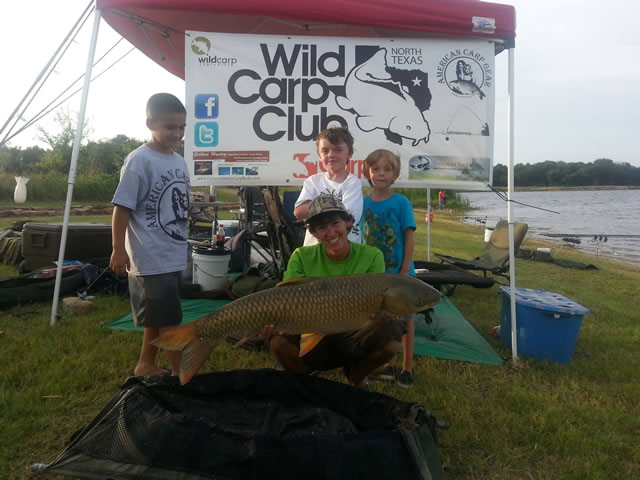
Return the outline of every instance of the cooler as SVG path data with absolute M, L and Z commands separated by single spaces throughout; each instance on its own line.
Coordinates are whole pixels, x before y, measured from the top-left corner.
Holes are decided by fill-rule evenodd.
M 111 225 L 99 223 L 69 223 L 65 251 L 65 260 L 77 260 L 90 263 L 101 262 L 108 262 L 112 251 Z M 53 265 L 58 258 L 62 232 L 63 223 L 51 223 L 27 222 L 23 228 L 23 243 L 22 247 L 25 264 L 24 271 L 31 271 L 43 267 Z
M 584 314 L 588 314 L 589 310 L 573 301 L 559 294 L 542 290 L 537 290 L 522 288 L 516 288 L 517 347 L 518 353 L 525 357 L 533 357 L 557 363 L 569 363 L 572 357 Z M 511 288 L 504 286 L 499 289 L 502 296 L 502 308 L 500 338 L 505 345 L 511 346 L 511 315 L 510 306 Z

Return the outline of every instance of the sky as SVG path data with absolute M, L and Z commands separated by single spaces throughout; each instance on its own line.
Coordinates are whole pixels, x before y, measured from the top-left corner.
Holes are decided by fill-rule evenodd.
M 514 163 L 535 163 L 541 161 L 590 162 L 601 157 L 640 166 L 640 61 L 640 38 L 636 21 L 640 16 L 640 2 L 629 0 L 514 0 L 501 2 L 515 6 L 517 21 L 514 60 L 515 75 L 514 98 Z M 3 6 L 3 27 L 0 31 L 0 41 L 3 67 L 0 76 L 0 127 L 5 122 L 88 4 L 88 0 L 66 0 L 62 2 L 32 0 L 28 2 L 10 2 Z M 115 66 L 91 84 L 86 116 L 92 129 L 90 140 L 107 139 L 119 134 L 143 140 L 149 137 L 144 121 L 145 100 L 153 93 L 165 91 L 184 99 L 184 82 L 166 71 L 135 49 Z M 77 77 L 84 73 L 93 21 L 92 16 L 23 117 L 29 120 Z M 494 163 L 507 164 L 507 93 L 508 55 L 506 51 L 496 57 L 496 103 Z M 102 20 L 99 31 L 96 60 L 121 38 Z M 11 145 L 25 147 L 44 144 L 38 141 L 36 127 L 31 127 L 11 140 Z M 100 72 L 132 47 L 123 39 L 93 73 Z M 79 111 L 81 96 L 79 92 L 62 106 L 72 113 Z M 36 124 L 55 134 L 56 128 L 51 114 Z

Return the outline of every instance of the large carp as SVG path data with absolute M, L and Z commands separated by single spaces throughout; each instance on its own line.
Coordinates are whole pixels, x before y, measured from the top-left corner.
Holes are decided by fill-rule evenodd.
M 152 342 L 156 346 L 169 350 L 181 350 L 183 354 L 179 373 L 181 385 L 187 383 L 200 368 L 217 342 L 232 333 L 241 331 L 258 334 L 265 325 L 274 325 L 276 330 L 289 334 L 312 332 L 322 335 L 358 330 L 371 326 L 376 322 L 388 321 L 390 317 L 401 317 L 430 308 L 440 301 L 440 293 L 432 287 L 418 279 L 404 275 L 390 274 L 360 274 L 320 278 L 299 278 L 279 283 L 275 288 L 269 289 L 240 298 L 191 323 L 166 331 Z

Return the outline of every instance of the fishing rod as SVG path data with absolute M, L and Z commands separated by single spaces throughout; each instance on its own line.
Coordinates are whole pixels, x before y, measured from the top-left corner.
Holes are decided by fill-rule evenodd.
M 527 207 L 536 209 L 547 212 L 556 214 L 560 214 L 560 212 L 555 211 L 527 204 L 513 200 L 510 200 L 507 196 L 504 191 L 498 190 L 491 186 L 492 185 L 487 184 L 487 187 L 491 189 L 495 193 L 497 194 L 499 198 L 500 198 L 506 202 L 510 202 L 521 205 Z

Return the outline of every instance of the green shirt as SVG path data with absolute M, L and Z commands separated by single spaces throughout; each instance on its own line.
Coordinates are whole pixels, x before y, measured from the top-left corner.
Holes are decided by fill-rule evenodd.
M 302 277 L 325 277 L 366 273 L 385 273 L 385 267 L 384 258 L 381 251 L 374 247 L 367 245 L 350 242 L 350 249 L 348 257 L 344 260 L 336 262 L 330 259 L 326 254 L 325 247 L 321 244 L 297 248 L 291 256 L 282 280 L 287 280 Z

